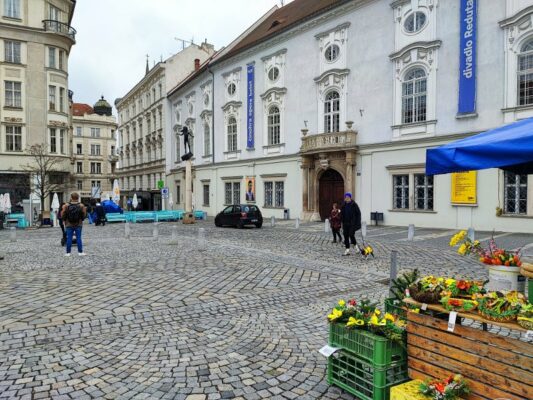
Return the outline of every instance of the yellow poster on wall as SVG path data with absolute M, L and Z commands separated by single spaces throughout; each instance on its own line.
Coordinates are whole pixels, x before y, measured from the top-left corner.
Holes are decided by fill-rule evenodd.
M 454 204 L 477 204 L 477 171 L 467 171 L 469 172 L 456 173 L 452 173 L 451 186 L 451 202 Z

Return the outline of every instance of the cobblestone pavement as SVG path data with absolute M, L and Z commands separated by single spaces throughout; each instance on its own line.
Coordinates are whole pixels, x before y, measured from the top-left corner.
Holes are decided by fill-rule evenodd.
M 158 224 L 159 238 L 153 239 L 153 224 L 133 224 L 131 238 L 125 239 L 123 224 L 84 227 L 86 257 L 63 257 L 59 229 L 17 231 L 17 242 L 11 242 L 8 230 L 0 231 L 0 253 L 5 252 L 5 259 L 0 262 L 0 398 L 109 399 L 209 399 L 230 398 L 253 399 L 335 399 L 352 397 L 325 383 L 326 359 L 317 352 L 327 341 L 326 313 L 340 297 L 367 297 L 378 300 L 386 296 L 391 250 L 398 250 L 401 269 L 418 268 L 425 272 L 471 277 L 485 276 L 484 268 L 438 244 L 426 245 L 426 240 L 401 241 L 405 228 L 369 228 L 369 240 L 375 249 L 377 258 L 365 261 L 355 256 L 342 257 L 343 247 L 331 243 L 320 224 L 303 225 L 296 231 L 294 223 L 284 222 L 276 226 L 245 230 L 214 228 L 211 222 L 201 222 L 193 226 L 176 225 L 177 240 L 171 238 L 172 223 Z M 205 228 L 206 246 L 197 240 L 200 227 Z M 440 235 L 429 230 L 427 235 Z

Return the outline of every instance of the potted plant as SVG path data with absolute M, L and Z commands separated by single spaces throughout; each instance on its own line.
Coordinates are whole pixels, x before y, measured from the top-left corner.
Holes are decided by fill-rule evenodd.
M 436 304 L 440 302 L 441 294 L 446 288 L 445 279 L 441 277 L 427 276 L 420 279 L 409 287 L 409 293 L 412 298 L 417 301 L 422 303 L 431 304 Z
M 482 263 L 488 266 L 489 272 L 489 283 L 486 288 L 493 291 L 502 290 L 516 290 L 523 293 L 525 289 L 525 277 L 520 275 L 520 268 L 522 264 L 520 257 L 520 251 L 510 251 L 498 247 L 493 238 L 489 242 L 487 248 L 483 248 L 479 241 L 470 239 L 464 230 L 454 235 L 451 239 L 449 243 L 451 247 L 457 247 L 457 253 L 464 256 L 473 255 Z
M 524 295 L 516 291 L 496 291 L 487 293 L 479 300 L 478 313 L 485 319 L 497 322 L 511 322 L 516 320 L 522 306 L 526 305 L 526 301 Z
M 468 382 L 460 375 L 459 374 L 450 376 L 443 380 L 427 380 L 420 384 L 419 391 L 425 396 L 434 400 L 452 400 L 457 399 L 461 396 L 467 395 L 469 393 Z

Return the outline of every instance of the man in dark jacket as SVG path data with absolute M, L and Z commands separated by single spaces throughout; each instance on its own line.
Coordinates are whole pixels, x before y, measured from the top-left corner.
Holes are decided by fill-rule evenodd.
M 355 232 L 361 228 L 361 214 L 360 210 L 358 206 L 352 199 L 352 194 L 348 192 L 345 195 L 345 200 L 343 205 L 341 209 L 341 215 L 344 239 L 346 249 L 344 255 L 350 255 L 350 240 L 356 251 L 360 251 L 359 250 L 355 237 Z
M 67 239 L 65 256 L 70 257 L 71 253 L 72 241 L 74 234 L 76 237 L 79 257 L 87 255 L 83 251 L 82 237 L 81 239 L 83 221 L 87 216 L 87 211 L 85 206 L 79 202 L 79 193 L 72 193 L 71 195 L 70 202 L 63 206 L 61 212 L 61 217 L 66 225 Z

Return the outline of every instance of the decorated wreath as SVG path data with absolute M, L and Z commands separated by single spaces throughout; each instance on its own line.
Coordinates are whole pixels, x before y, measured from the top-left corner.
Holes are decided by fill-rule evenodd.
M 446 291 L 450 293 L 449 297 L 462 297 L 475 299 L 476 295 L 483 294 L 486 292 L 483 287 L 485 282 L 481 281 L 465 280 L 445 279 Z
M 517 317 L 517 321 L 519 325 L 528 330 L 533 330 L 533 304 L 528 304 L 522 306 L 520 311 Z
M 433 276 L 427 276 L 420 279 L 409 287 L 409 293 L 412 298 L 417 301 L 423 303 L 431 304 L 435 304 L 439 303 L 441 296 L 441 292 L 446 290 L 445 279 L 441 277 L 438 278 Z
M 426 380 L 425 382 L 421 383 L 419 389 L 422 394 L 429 397 L 434 400 L 453 400 L 469 393 L 468 382 L 460 375 L 458 374 L 454 376 L 453 375 L 443 380 Z
M 479 300 L 478 311 L 479 314 L 486 319 L 496 322 L 510 322 L 516 320 L 522 306 L 527 303 L 523 294 L 515 291 L 497 291 L 495 292 L 490 292 L 485 295 Z
M 449 311 L 461 311 L 468 312 L 473 311 L 477 308 L 478 304 L 477 300 L 473 300 L 458 298 L 448 297 L 444 297 L 441 299 L 441 303 L 444 308 Z

